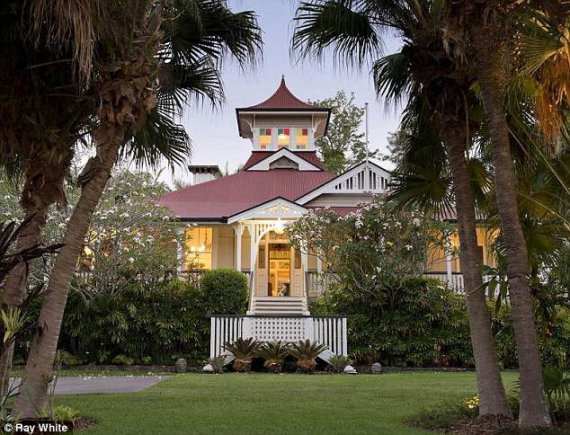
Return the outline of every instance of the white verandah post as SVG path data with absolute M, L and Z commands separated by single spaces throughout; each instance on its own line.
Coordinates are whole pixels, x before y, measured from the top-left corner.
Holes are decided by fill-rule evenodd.
M 446 232 L 445 238 L 445 242 L 446 264 L 446 273 L 447 277 L 448 285 L 452 286 L 453 275 L 452 272 L 452 253 L 450 235 Z
M 235 251 L 235 270 L 242 272 L 242 266 L 241 262 L 242 258 L 242 243 L 243 227 L 239 222 L 234 228 L 235 238 L 236 236 Z

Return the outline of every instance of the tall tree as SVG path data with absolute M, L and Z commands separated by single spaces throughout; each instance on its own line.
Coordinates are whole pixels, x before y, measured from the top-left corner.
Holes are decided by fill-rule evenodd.
M 528 254 L 517 202 L 517 189 L 511 148 L 510 133 L 506 114 L 507 88 L 514 73 L 511 60 L 518 53 L 513 43 L 524 20 L 527 9 L 539 8 L 551 2 L 523 2 L 511 0 L 474 2 L 448 0 L 446 4 L 446 37 L 459 54 L 473 60 L 479 84 L 481 101 L 487 118 L 501 235 L 505 244 L 509 292 L 512 308 L 513 327 L 519 361 L 521 392 L 519 423 L 521 427 L 546 427 L 552 425 L 544 390 L 541 360 L 528 276 L 529 271 Z
M 40 2 L 23 2 L 8 0 L 0 5 L 0 51 L 3 61 L 0 66 L 0 166 L 12 175 L 19 173 L 24 182 L 20 200 L 26 224 L 18 233 L 17 250 L 25 250 L 40 243 L 42 230 L 45 225 L 49 207 L 55 204 L 65 205 L 66 200 L 62 184 L 72 159 L 75 143 L 83 133 L 82 128 L 88 118 L 90 102 L 79 99 L 79 94 L 86 90 L 83 70 L 78 61 L 71 61 L 75 52 L 80 59 L 88 46 L 84 32 L 90 35 L 94 33 L 94 22 L 85 21 L 80 30 L 67 14 L 82 10 L 93 11 L 96 6 L 94 1 L 88 0 L 81 5 L 74 3 L 61 10 L 63 15 L 58 27 L 65 35 L 57 47 L 46 43 L 44 26 L 52 25 L 51 16 L 41 23 L 34 22 L 34 13 L 41 7 Z M 26 299 L 28 268 L 22 263 L 11 269 L 2 292 L 2 307 L 7 310 L 21 307 Z M 14 340 L 1 345 L 0 364 L 0 375 L 5 386 L 12 359 Z M 82 47 L 75 46 L 82 40 Z
M 350 167 L 364 160 L 366 156 L 373 157 L 377 154 L 377 150 L 367 153 L 365 135 L 360 131 L 365 113 L 365 108 L 357 106 L 354 101 L 354 94 L 347 95 L 344 90 L 340 90 L 334 97 L 312 102 L 314 105 L 331 109 L 331 119 L 327 128 L 327 135 L 315 141 L 316 150 L 320 155 L 327 170 L 336 174 L 340 174 Z
M 336 55 L 350 63 L 362 64 L 366 59 L 379 54 L 382 32 L 388 28 L 397 31 L 405 43 L 398 53 L 381 58 L 374 63 L 373 71 L 376 90 L 389 101 L 397 103 L 409 99 L 409 108 L 424 115 L 444 142 L 451 169 L 460 240 L 460 258 L 465 279 L 467 307 L 477 375 L 481 414 L 497 414 L 510 415 L 497 363 L 491 326 L 483 289 L 481 259 L 477 244 L 474 198 L 467 158 L 467 150 L 472 138 L 469 107 L 470 89 L 473 80 L 468 69 L 448 55 L 445 49 L 442 30 L 440 29 L 442 5 L 439 1 L 365 1 L 353 3 L 342 0 L 316 0 L 301 3 L 296 15 L 297 25 L 292 46 L 306 55 L 321 55 L 326 48 L 333 47 Z
M 177 115 L 192 94 L 204 95 L 216 102 L 222 97 L 218 68 L 226 53 L 230 54 L 242 65 L 255 60 L 261 41 L 255 16 L 252 12 L 232 13 L 224 0 L 208 1 L 195 1 L 181 0 L 166 4 L 140 0 L 111 3 L 112 12 L 107 19 L 109 33 L 103 36 L 95 52 L 92 68 L 97 72 L 95 84 L 98 94 L 97 124 L 92 134 L 96 149 L 96 156 L 89 160 L 78 180 L 82 187 L 81 195 L 69 221 L 63 241 L 65 245 L 55 262 L 26 365 L 23 384 L 15 406 L 16 412 L 32 417 L 45 406 L 47 395 L 47 380 L 52 372 L 60 329 L 70 284 L 92 214 L 101 196 L 112 169 L 121 152 L 129 156 L 148 155 L 151 161 L 155 161 L 156 153 L 148 153 L 146 146 L 154 134 L 141 135 L 146 121 L 152 119 L 155 124 L 160 120 L 162 129 L 169 116 Z M 177 141 L 166 142 L 167 149 Z M 166 120 L 158 118 L 161 113 L 166 114 Z

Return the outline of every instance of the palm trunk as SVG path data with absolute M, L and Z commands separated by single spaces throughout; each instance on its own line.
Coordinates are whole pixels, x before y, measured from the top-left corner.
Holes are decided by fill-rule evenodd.
M 25 217 L 29 223 L 24 227 L 19 235 L 16 246 L 17 252 L 31 248 L 37 245 L 41 240 L 42 231 L 47 219 L 48 206 L 42 203 L 37 203 L 33 201 L 27 204 L 23 202 Z M 21 307 L 26 295 L 26 287 L 29 267 L 25 264 L 18 264 L 8 275 L 2 298 L 3 309 Z M 0 394 L 3 396 L 7 393 L 9 385 L 9 378 L 12 365 L 15 344 L 15 340 L 11 340 L 2 345 L 0 357 Z
M 521 395 L 519 423 L 521 427 L 550 426 L 551 421 L 544 393 L 541 361 L 531 294 L 527 275 L 529 270 L 526 244 L 519 218 L 516 184 L 510 147 L 508 126 L 504 106 L 507 78 L 505 62 L 508 62 L 506 43 L 496 35 L 503 29 L 495 30 L 479 22 L 471 24 L 471 34 L 482 101 L 489 125 L 497 202 L 502 236 L 506 245 L 507 271 L 512 312 L 512 320 L 519 362 Z
M 23 382 L 15 406 L 15 414 L 25 417 L 34 417 L 45 408 L 47 401 L 47 387 L 52 375 L 62 320 L 68 296 L 68 292 L 78 259 L 81 253 L 92 215 L 101 197 L 118 155 L 118 151 L 123 142 L 124 129 L 115 126 L 101 125 L 98 130 L 106 130 L 103 136 L 109 139 L 106 143 L 99 145 L 96 158 L 90 160 L 92 170 L 90 177 L 82 187 L 81 195 L 68 224 L 63 241 L 64 246 L 57 256 L 39 318 L 37 329 L 33 339 L 23 378 Z
M 441 129 L 451 167 L 460 242 L 460 260 L 465 286 L 467 311 L 477 379 L 477 384 L 480 401 L 479 406 L 479 415 L 504 415 L 512 418 L 512 413 L 507 402 L 504 387 L 501 379 L 496 356 L 489 312 L 486 302 L 482 277 L 482 262 L 477 241 L 475 203 L 472 189 L 470 173 L 466 158 L 466 126 L 459 123 L 447 120 L 440 123 L 445 127 Z
M 63 182 L 71 161 L 71 155 L 63 161 L 54 162 L 47 158 L 39 158 L 33 162 L 34 169 L 28 168 L 24 185 L 21 196 L 21 203 L 24 213 L 24 218 L 28 223 L 19 234 L 16 247 L 17 251 L 29 249 L 41 243 L 43 230 L 46 223 L 49 207 L 58 201 L 63 201 Z M 2 296 L 3 309 L 13 307 L 20 308 L 26 299 L 27 281 L 30 268 L 25 264 L 19 264 L 8 274 Z M 0 392 L 4 395 L 7 391 L 15 344 L 15 340 L 11 340 L 1 348 L 0 361 Z M 43 175 L 38 176 L 38 172 Z

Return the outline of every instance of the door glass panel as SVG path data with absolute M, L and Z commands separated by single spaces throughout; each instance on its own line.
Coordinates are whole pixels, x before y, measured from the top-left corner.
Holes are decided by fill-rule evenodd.
M 265 269 L 266 265 L 266 257 L 265 252 L 266 248 L 265 245 L 261 245 L 259 246 L 258 259 L 258 268 L 263 269 Z
M 300 251 L 296 249 L 294 252 L 295 254 L 295 267 L 296 269 L 300 269 L 302 268 L 301 253 Z

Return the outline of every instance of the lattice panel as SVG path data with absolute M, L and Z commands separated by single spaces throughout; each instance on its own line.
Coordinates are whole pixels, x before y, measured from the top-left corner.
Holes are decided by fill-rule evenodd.
M 261 341 L 277 341 L 294 342 L 305 339 L 305 323 L 303 318 L 277 318 L 267 317 L 265 318 L 254 318 L 252 324 L 252 336 Z

